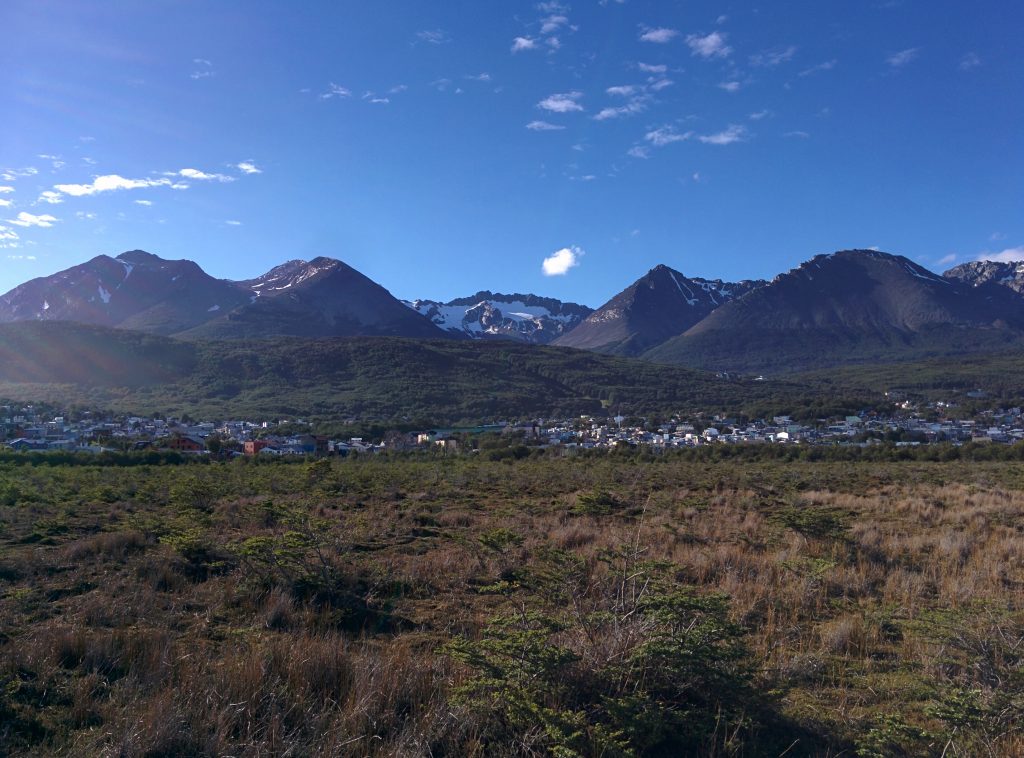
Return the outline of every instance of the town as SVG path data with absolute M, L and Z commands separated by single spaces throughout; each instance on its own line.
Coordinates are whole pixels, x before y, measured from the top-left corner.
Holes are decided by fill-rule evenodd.
M 953 418 L 949 413 L 954 407 L 941 401 L 919 406 L 903 399 L 888 416 L 872 412 L 807 424 L 784 416 L 748 421 L 717 415 L 678 417 L 658 422 L 618 416 L 609 419 L 584 416 L 575 419 L 511 421 L 472 427 L 434 428 L 411 431 L 391 431 L 374 439 L 359 437 L 334 439 L 301 420 L 269 420 L 197 421 L 192 419 L 127 416 L 92 411 L 62 412 L 46 405 L 0 404 L 0 448 L 20 452 L 58 451 L 68 453 L 94 453 L 156 450 L 221 457 L 254 456 L 322 456 L 439 449 L 446 453 L 473 452 L 484 434 L 507 438 L 528 446 L 572 451 L 644 446 L 653 450 L 729 444 L 817 445 L 871 446 L 887 442 L 900 446 L 978 443 L 1011 444 L 1024 441 L 1024 416 L 1020 407 L 976 411 L 968 418 Z

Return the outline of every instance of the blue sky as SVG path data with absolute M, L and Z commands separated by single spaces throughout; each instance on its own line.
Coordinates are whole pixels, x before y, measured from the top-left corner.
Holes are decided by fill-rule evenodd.
M 573 2 L 397 1 L 355 2 L 5 0 L 0 6 L 0 99 L 0 291 L 105 253 L 141 248 L 168 258 L 192 258 L 216 277 L 249 278 L 285 260 L 325 255 L 344 260 L 403 298 L 464 296 L 480 289 L 527 291 L 597 306 L 650 268 L 664 262 L 688 275 L 735 279 L 773 276 L 820 252 L 870 246 L 906 255 L 935 270 L 983 256 L 1024 257 L 1024 61 L 1019 53 L 1024 5 L 1006 1 L 902 0 L 767 3 L 580 0 Z

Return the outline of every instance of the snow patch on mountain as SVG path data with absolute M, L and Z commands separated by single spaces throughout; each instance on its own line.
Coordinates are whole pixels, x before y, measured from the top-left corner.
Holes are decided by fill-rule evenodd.
M 501 295 L 483 291 L 472 297 L 456 299 L 447 303 L 423 299 L 402 302 L 428 319 L 438 327 L 449 332 L 460 333 L 475 339 L 502 338 L 545 344 L 567 332 L 585 318 L 592 311 L 584 306 L 530 295 Z

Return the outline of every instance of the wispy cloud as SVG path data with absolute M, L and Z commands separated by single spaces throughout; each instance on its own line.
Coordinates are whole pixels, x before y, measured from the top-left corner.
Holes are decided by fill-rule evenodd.
M 542 271 L 545 276 L 559 276 L 567 274 L 569 270 L 579 265 L 581 258 L 586 254 L 581 248 L 574 246 L 561 249 L 553 253 L 542 261 Z
M 61 184 L 55 185 L 55 189 L 61 193 L 75 197 L 93 195 L 98 193 L 111 191 L 136 189 L 161 186 L 169 186 L 173 183 L 168 178 L 156 179 L 129 179 L 116 175 L 105 175 L 98 177 L 92 182 L 88 184 Z
M 719 88 L 731 93 L 734 93 L 739 91 L 741 87 L 741 83 L 738 81 L 730 81 L 726 82 L 723 82 L 718 85 Z
M 38 168 L 30 167 L 19 169 L 13 169 L 9 168 L 0 170 L 0 180 L 9 181 L 14 181 L 18 179 L 33 176 L 38 174 Z
M 937 265 L 942 266 L 947 266 L 953 264 L 957 258 L 957 254 L 951 253 L 935 261 Z
M 534 50 L 538 47 L 538 43 L 534 38 L 520 36 L 515 38 L 514 39 L 510 50 L 514 53 L 530 50 Z
M 748 118 L 754 121 L 758 121 L 768 117 L 772 115 L 772 111 L 766 109 L 749 114 Z
M 647 110 L 649 98 L 645 97 L 639 97 L 622 106 L 612 106 L 601 109 L 598 113 L 593 116 L 594 120 L 600 121 L 634 115 L 644 112 Z
M 0 186 L 0 194 L 10 193 L 14 192 L 14 187 L 10 186 Z
M 836 58 L 812 66 L 799 72 L 798 76 L 803 77 L 809 76 L 813 74 L 834 69 L 838 62 Z
M 218 173 L 208 173 L 192 168 L 185 168 L 175 172 L 169 172 L 164 174 L 168 176 L 178 176 L 189 179 L 203 181 L 215 181 L 224 183 L 236 181 L 234 177 Z
M 809 139 L 810 135 L 808 132 L 800 130 L 795 130 L 793 131 L 786 132 L 782 135 L 785 137 L 790 138 Z
M 637 145 L 630 148 L 626 153 L 631 157 L 641 159 L 648 159 L 650 156 L 650 150 L 648 147 L 641 145 Z
M 258 168 L 253 161 L 249 160 L 238 163 L 235 167 L 246 175 L 258 174 L 262 173 L 262 169 Z
M 973 52 L 969 52 L 962 57 L 959 62 L 958 67 L 961 71 L 968 71 L 980 66 L 982 62 L 979 56 Z
M 0 198 L 0 208 L 9 207 L 13 205 L 13 201 L 5 198 Z
M 578 102 L 583 96 L 582 92 L 576 91 L 566 93 L 554 94 L 540 101 L 537 105 L 538 108 L 549 111 L 559 113 L 565 113 L 584 110 L 583 106 Z
M 535 131 L 547 131 L 564 130 L 565 126 L 553 124 L 542 120 L 535 120 L 528 123 L 525 128 Z
M 325 100 L 335 98 L 349 98 L 352 94 L 351 90 L 333 82 L 329 82 L 327 90 L 319 95 L 319 98 Z
M 692 55 L 707 59 L 728 57 L 732 52 L 732 48 L 726 44 L 726 34 L 717 31 L 703 36 L 695 34 L 688 35 L 686 41 L 691 50 Z
M 238 220 L 227 220 L 226 219 L 225 224 L 229 226 L 237 227 L 242 225 L 242 222 Z
M 730 125 L 724 131 L 709 135 L 703 135 L 698 137 L 699 141 L 705 144 L 718 145 L 722 146 L 744 141 L 747 137 L 748 131 L 741 125 Z
M 153 202 L 149 200 L 140 199 L 138 200 L 134 200 L 133 203 L 141 206 L 148 207 L 152 206 Z
M 629 97 L 637 93 L 639 88 L 634 85 L 620 85 L 618 86 L 611 86 L 606 89 L 606 94 L 613 96 Z
M 59 220 L 50 214 L 34 215 L 23 211 L 19 213 L 15 219 L 8 219 L 8 222 L 23 227 L 41 227 L 45 228 L 52 227 L 54 223 Z
M 791 60 L 797 52 L 797 46 L 788 46 L 784 47 L 777 47 L 762 51 L 749 57 L 750 65 L 757 67 L 774 67 Z
M 194 58 L 192 61 L 194 69 L 190 75 L 190 79 L 197 80 L 208 78 L 214 75 L 212 68 L 213 64 L 210 60 L 201 58 Z
M 63 197 L 61 193 L 50 190 L 40 192 L 40 196 L 36 202 L 40 202 L 50 204 L 59 204 L 63 202 Z
M 674 29 L 661 27 L 657 28 L 649 28 L 641 27 L 645 29 L 639 36 L 640 41 L 660 44 L 664 44 L 669 42 L 680 35 L 679 31 Z
M 428 30 L 423 30 L 416 33 L 417 39 L 428 44 L 437 45 L 445 44 L 452 41 L 450 36 L 444 29 L 432 29 Z
M 667 66 L 663 64 L 649 64 L 641 62 L 636 64 L 638 69 L 643 72 L 655 74 L 663 74 L 667 72 Z
M 1017 246 L 1019 247 L 1008 248 L 998 252 L 986 252 L 979 255 L 976 260 L 984 261 L 1005 262 L 1013 262 L 1024 261 L 1024 246 Z
M 645 134 L 644 139 L 656 147 L 660 147 L 674 143 L 689 140 L 693 135 L 693 131 L 679 132 L 672 126 L 664 126 L 650 131 Z
M 568 24 L 569 20 L 567 16 L 559 14 L 552 14 L 543 19 L 540 33 L 543 35 L 548 35 L 556 33 L 560 29 Z
M 890 55 L 886 60 L 889 65 L 895 68 L 903 67 L 918 57 L 920 48 L 909 48 Z

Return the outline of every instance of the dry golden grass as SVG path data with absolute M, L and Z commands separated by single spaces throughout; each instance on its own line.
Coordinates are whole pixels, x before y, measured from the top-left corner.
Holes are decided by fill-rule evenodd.
M 1018 715 L 1024 624 L 1024 493 L 997 468 L 952 469 L 939 464 L 872 465 L 818 464 L 762 466 L 611 462 L 589 468 L 570 461 L 408 464 L 401 461 L 335 464 L 327 481 L 310 485 L 301 466 L 268 467 L 255 473 L 226 465 L 210 513 L 173 500 L 174 481 L 188 470 L 136 470 L 120 482 L 115 471 L 89 471 L 87 483 L 66 472 L 4 471 L 42 494 L 34 501 L 0 509 L 0 723 L 0 755 L 485 755 L 495 748 L 450 706 L 449 693 L 467 673 L 438 650 L 456 635 L 474 637 L 515 592 L 516 583 L 549 547 L 579 556 L 599 578 L 602 555 L 623 545 L 642 545 L 646 559 L 668 563 L 676 582 L 729 595 L 731 617 L 745 628 L 758 686 L 774 693 L 780 714 L 821 737 L 819 754 L 1024 755 Z M 252 537 L 282 541 L 290 531 L 304 536 L 301 557 L 245 558 L 238 547 Z M 1003 717 L 957 722 L 935 708 L 965 690 Z M 609 492 L 617 505 L 599 514 L 580 510 L 592 492 Z M 609 657 L 619 649 L 612 638 L 600 641 Z M 102 487 L 114 490 L 114 502 L 94 495 Z M 333 590 L 309 584 L 329 575 Z M 510 742 L 503 753 L 524 752 Z M 751 744 L 741 754 L 762 754 Z

